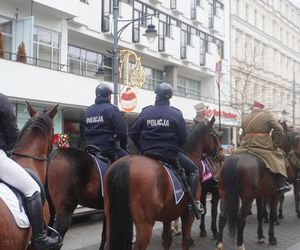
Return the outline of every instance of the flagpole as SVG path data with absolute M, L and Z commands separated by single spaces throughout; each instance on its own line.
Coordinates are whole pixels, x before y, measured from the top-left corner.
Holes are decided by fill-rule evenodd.
M 219 113 L 219 131 L 221 131 L 221 107 L 220 92 L 220 85 L 219 83 L 218 90 L 218 99 Z

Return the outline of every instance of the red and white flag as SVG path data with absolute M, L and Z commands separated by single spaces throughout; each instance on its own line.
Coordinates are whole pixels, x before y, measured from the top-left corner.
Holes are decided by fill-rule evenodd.
M 221 70 L 221 60 L 220 49 L 218 46 L 216 53 L 216 58 L 215 73 L 215 80 L 218 87 L 219 88 L 220 88 L 220 84 Z

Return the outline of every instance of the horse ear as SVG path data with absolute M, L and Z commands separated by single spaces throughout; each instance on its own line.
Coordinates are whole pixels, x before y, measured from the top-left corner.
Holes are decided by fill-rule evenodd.
M 28 114 L 29 112 L 30 117 L 33 117 L 36 113 L 36 112 L 30 104 L 29 102 L 25 101 L 27 108 Z
M 48 113 L 52 120 L 56 114 L 57 113 L 59 104 L 58 104 L 56 105 L 49 111 L 48 112 Z
M 215 122 L 215 116 L 213 116 L 210 121 L 209 124 L 210 127 L 214 127 L 213 126 Z

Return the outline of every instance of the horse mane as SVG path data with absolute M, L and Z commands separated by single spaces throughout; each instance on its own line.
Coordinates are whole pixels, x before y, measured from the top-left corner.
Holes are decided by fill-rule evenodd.
M 45 110 L 43 111 L 37 112 L 36 114 L 27 121 L 21 130 L 17 142 L 14 149 L 18 149 L 27 139 L 28 141 L 28 135 L 29 137 L 31 131 L 38 135 L 39 134 L 43 135 L 48 134 L 52 127 L 52 120 Z
M 192 151 L 193 151 L 197 144 L 202 141 L 205 135 L 207 135 L 208 131 L 207 132 L 208 128 L 209 128 L 207 123 L 202 122 L 198 124 L 196 124 L 193 126 L 191 128 L 188 134 L 187 140 L 184 146 L 183 145 L 183 149 L 185 153 L 189 153 Z

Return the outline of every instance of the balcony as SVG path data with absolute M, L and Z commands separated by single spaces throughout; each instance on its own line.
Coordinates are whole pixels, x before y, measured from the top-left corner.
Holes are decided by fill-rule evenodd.
M 53 16 L 60 19 L 66 19 L 75 17 L 80 15 L 80 1 L 68 0 L 61 1 L 59 0 L 53 1 L 55 0 L 35 0 L 34 3 L 34 10 L 37 11 Z
M 211 72 L 211 73 L 215 71 L 215 65 L 216 63 L 215 56 L 209 53 L 205 53 L 205 65 L 204 65 L 201 67 L 204 71 Z
M 204 7 L 202 7 L 196 6 L 193 12 L 193 9 L 192 12 L 191 18 L 192 22 L 196 25 L 201 25 L 207 27 L 208 24 L 207 23 L 208 16 L 207 12 Z

